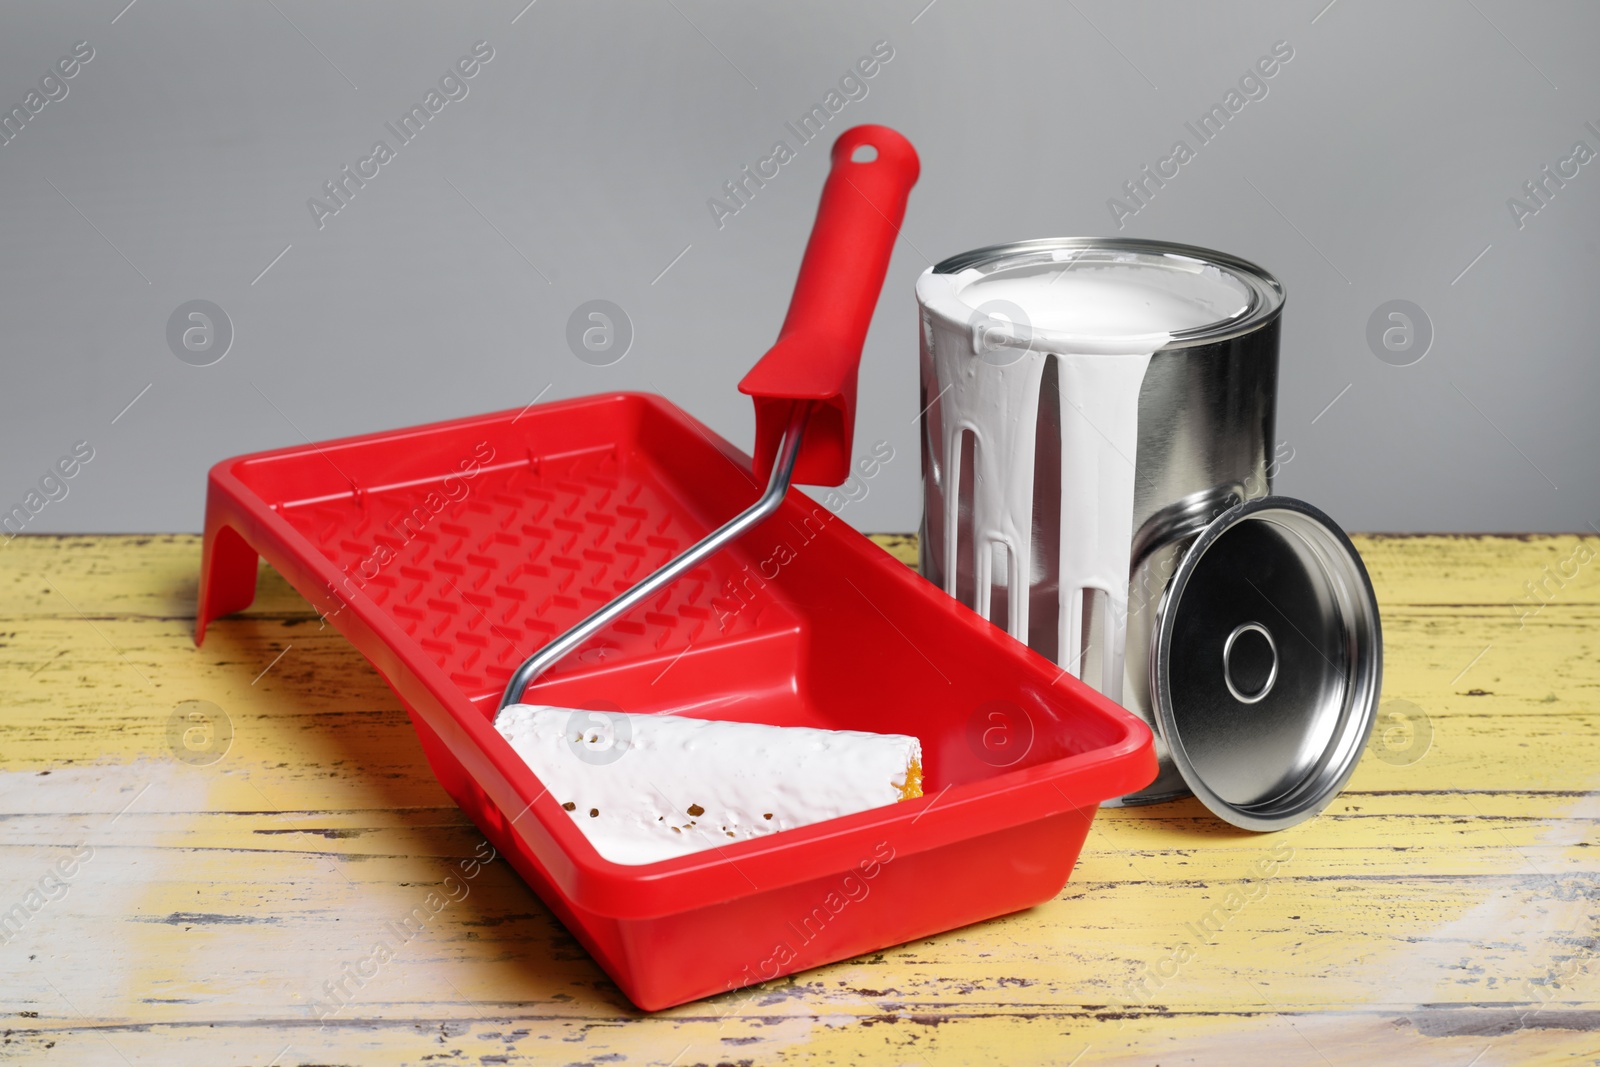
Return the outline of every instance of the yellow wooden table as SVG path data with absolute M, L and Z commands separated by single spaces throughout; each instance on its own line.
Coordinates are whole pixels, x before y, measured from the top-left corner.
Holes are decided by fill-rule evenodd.
M 1277 835 L 1254 836 L 1218 824 L 1194 801 L 1100 813 L 1073 878 L 1058 899 L 1027 912 L 647 1017 L 635 1011 L 503 862 L 469 865 L 483 842 L 433 780 L 398 701 L 361 657 L 270 570 L 250 612 L 216 623 L 203 650 L 191 644 L 200 543 L 196 537 L 22 537 L 0 546 L 0 1060 L 84 1064 L 571 1063 L 575 1064 L 1010 1063 L 1600 1064 L 1600 638 L 1600 565 L 1579 538 L 1358 538 L 1384 610 L 1386 719 L 1348 789 L 1318 819 Z M 393 960 L 370 961 L 376 934 L 406 929 Z M 886 538 L 907 559 L 913 545 Z

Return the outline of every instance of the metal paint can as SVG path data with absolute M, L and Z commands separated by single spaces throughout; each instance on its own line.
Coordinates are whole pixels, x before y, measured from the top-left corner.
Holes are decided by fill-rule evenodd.
M 1381 673 L 1381 637 L 1375 601 L 1360 558 L 1334 523 L 1311 506 L 1269 495 L 1280 456 L 1273 443 L 1282 287 L 1266 271 L 1237 257 L 1189 246 L 1142 240 L 1067 238 L 994 246 L 946 259 L 920 277 L 923 500 L 920 565 L 923 576 L 1075 675 L 1145 718 L 1156 734 L 1161 770 L 1155 782 L 1121 803 L 1149 803 L 1194 793 L 1223 819 L 1255 830 L 1282 828 L 1315 814 L 1343 787 L 1371 732 Z

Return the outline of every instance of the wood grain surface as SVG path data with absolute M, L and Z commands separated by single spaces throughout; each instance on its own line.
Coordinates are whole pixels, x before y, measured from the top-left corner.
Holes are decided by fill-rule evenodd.
M 637 1013 L 502 861 L 459 875 L 482 839 L 432 779 L 405 714 L 372 667 L 267 569 L 254 607 L 214 625 L 203 650 L 191 642 L 200 541 L 191 536 L 18 538 L 0 547 L 0 1060 L 82 1064 L 644 1064 L 859 1063 L 1158 1064 L 1597 1064 L 1600 1053 L 1600 540 L 1574 537 L 1359 537 L 1384 611 L 1386 718 L 1348 788 L 1318 819 L 1276 835 L 1256 836 L 1220 825 L 1194 801 L 1100 812 L 1072 880 L 1055 900 L 1027 912 L 653 1015 Z M 419 914 L 391 959 L 372 961 L 374 939 Z M 909 561 L 913 541 L 879 539 Z

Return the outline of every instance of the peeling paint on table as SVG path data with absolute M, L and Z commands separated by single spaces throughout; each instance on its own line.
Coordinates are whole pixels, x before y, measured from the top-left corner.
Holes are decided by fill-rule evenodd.
M 1579 537 L 1358 537 L 1384 612 L 1386 719 L 1346 792 L 1318 819 L 1280 834 L 1258 837 L 1217 823 L 1195 801 L 1101 811 L 1068 887 L 1046 906 L 650 1016 L 633 1009 L 432 780 L 406 716 L 373 669 L 282 580 L 265 568 L 255 606 L 214 626 L 203 650 L 191 644 L 199 540 L 191 536 L 20 537 L 0 545 L 0 1060 L 85 1064 L 538 1063 L 690 1065 L 764 1063 L 1238 1064 L 1273 1055 L 1308 1063 L 1597 1064 L 1600 1053 L 1600 583 L 1589 566 L 1565 576 Z M 905 562 L 915 560 L 912 538 L 878 539 Z

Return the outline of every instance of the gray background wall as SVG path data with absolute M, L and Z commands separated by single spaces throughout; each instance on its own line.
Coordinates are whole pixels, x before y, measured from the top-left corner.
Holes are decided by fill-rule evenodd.
M 1277 482 L 1359 531 L 1584 530 L 1600 520 L 1597 240 L 1600 161 L 1588 164 L 1519 228 L 1506 201 L 1581 140 L 1600 152 L 1599 7 L 1583 3 L 1307 1 L 1193 5 L 905 0 L 772 5 L 669 1 L 440 4 L 96 2 L 7 7 L 0 17 L 0 103 L 12 108 L 81 39 L 95 55 L 0 153 L 0 376 L 0 507 L 17 503 L 77 440 L 90 441 L 95 457 L 28 525 L 29 532 L 198 530 L 207 466 L 230 454 L 520 405 L 532 400 L 622 388 L 660 391 L 746 446 L 753 419 L 734 383 L 776 335 L 828 159 L 814 142 L 719 230 L 706 202 L 882 39 L 895 54 L 829 130 L 868 121 L 895 125 L 918 145 L 924 166 L 864 357 L 858 449 L 885 437 L 898 455 L 843 517 L 865 530 L 911 530 L 919 512 L 914 278 L 931 260 L 983 244 L 1030 237 L 1115 232 L 1107 203 L 1280 40 L 1295 56 L 1121 231 L 1222 248 L 1264 264 L 1288 287 L 1278 437 L 1294 451 Z M 495 51 L 468 87 L 320 230 L 306 202 L 377 139 L 480 39 Z M 576 359 L 565 339 L 569 314 L 596 297 L 622 306 L 636 334 L 626 358 L 603 368 Z M 218 304 L 235 332 L 226 357 L 206 367 L 180 361 L 167 342 L 168 317 L 194 298 Z M 1425 357 L 1378 358 L 1366 340 L 1369 316 L 1395 298 L 1419 305 L 1435 334 Z

